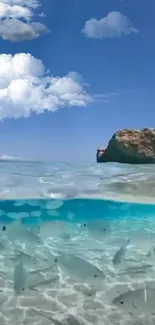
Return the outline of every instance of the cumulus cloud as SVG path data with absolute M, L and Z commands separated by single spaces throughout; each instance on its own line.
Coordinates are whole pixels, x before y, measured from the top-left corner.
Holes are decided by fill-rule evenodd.
M 5 4 L 16 5 L 20 5 L 29 7 L 34 8 L 36 8 L 40 6 L 39 1 L 40 0 L 1 0 L 1 2 Z
M 5 40 L 13 41 L 17 42 L 25 40 L 30 40 L 34 39 L 38 37 L 42 34 L 47 33 L 49 32 L 48 28 L 39 22 L 35 22 L 33 21 L 34 13 L 35 15 L 34 10 L 40 5 L 38 1 L 36 0 L 1 0 L 0 3 L 0 37 L 4 39 Z
M 30 54 L 22 53 L 13 55 L 1 54 L 0 58 L 0 119 L 27 117 L 33 112 L 40 114 L 47 110 L 53 112 L 63 107 L 68 106 L 85 106 L 91 102 L 91 98 L 84 89 L 84 87 L 77 79 L 78 74 L 76 74 L 76 78 L 72 78 L 72 74 L 61 77 L 51 75 L 46 71 L 42 61 L 35 58 Z
M 85 22 L 85 25 L 83 30 L 82 31 L 86 36 L 90 38 L 94 38 L 98 39 L 119 37 L 124 34 L 128 35 L 132 33 L 139 33 L 138 29 L 133 26 L 132 25 L 127 17 L 118 12 L 112 11 L 114 12 L 109 12 L 107 16 L 102 18 L 98 21 L 95 17 Z

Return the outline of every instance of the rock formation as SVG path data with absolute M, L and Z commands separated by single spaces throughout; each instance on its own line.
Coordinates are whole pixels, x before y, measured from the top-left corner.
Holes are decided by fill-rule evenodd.
M 155 163 L 155 129 L 149 128 L 145 128 L 141 130 L 135 129 L 124 129 L 119 131 L 114 134 L 110 140 L 106 149 L 100 148 L 97 149 L 97 153 L 96 157 L 98 163 L 103 162 L 113 162 L 133 164 L 140 164 Z

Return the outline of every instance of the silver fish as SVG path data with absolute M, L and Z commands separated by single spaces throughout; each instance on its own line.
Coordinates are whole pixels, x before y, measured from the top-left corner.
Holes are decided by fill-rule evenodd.
M 153 315 L 155 315 L 155 289 L 149 289 L 151 288 L 145 289 L 139 289 L 131 291 L 129 291 L 120 295 L 113 300 L 113 303 L 121 308 L 127 312 L 138 315 L 139 314 L 150 313 Z
M 23 264 L 23 260 L 21 256 L 19 256 L 19 258 L 15 261 L 14 274 L 14 278 L 13 276 L 14 282 L 14 290 L 15 294 L 19 294 L 25 289 L 27 278 L 27 273 L 26 269 L 25 269 Z
M 105 277 L 105 276 L 103 272 L 95 266 L 89 262 L 79 257 L 74 255 L 62 254 L 58 256 L 57 257 L 57 263 L 63 266 L 71 271 L 76 275 L 81 277 L 88 278 L 97 279 L 95 278 L 104 279 Z
M 57 275 L 53 276 L 53 277 L 49 279 L 45 279 L 41 281 L 35 282 L 37 283 L 29 284 L 27 287 L 27 288 L 32 290 L 36 288 L 37 287 L 45 285 L 49 285 L 53 282 L 55 282 L 59 280 L 59 276 Z
M 100 219 L 95 219 L 97 220 L 90 221 L 84 224 L 84 228 L 88 228 L 89 231 L 93 234 L 98 236 L 99 235 L 103 235 L 101 236 L 109 234 L 111 232 L 111 228 L 110 224 L 108 220 Z
M 6 232 L 6 234 L 11 241 L 15 241 L 19 240 L 21 242 L 25 242 L 30 245 L 35 245 L 42 244 L 42 240 L 41 239 L 35 231 L 33 231 L 33 227 L 32 226 L 32 231 L 30 227 L 29 228 L 23 225 L 20 220 L 17 220 L 8 225 Z
M 112 259 L 113 263 L 113 264 L 117 265 L 117 264 L 121 263 L 124 258 L 126 253 L 127 245 L 129 244 L 130 240 L 129 238 L 126 242 L 127 243 L 124 243 L 116 253 L 114 256 L 113 261 Z
M 29 265 L 30 266 L 32 265 L 33 266 L 37 264 L 39 264 L 37 258 L 36 258 L 33 256 L 32 256 L 29 254 L 21 250 L 15 250 L 15 254 L 11 256 L 10 257 L 11 260 L 15 262 L 18 261 L 19 258 L 23 258 L 22 259 L 24 263 Z
M 62 220 L 55 220 L 47 222 L 46 222 L 40 226 L 40 236 L 44 239 L 57 237 L 61 237 L 65 235 L 68 231 L 67 223 L 66 223 Z

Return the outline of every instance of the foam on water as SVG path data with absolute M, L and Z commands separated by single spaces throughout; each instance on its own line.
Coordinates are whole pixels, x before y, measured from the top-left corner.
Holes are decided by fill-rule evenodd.
M 0 324 L 11 325 L 23 324 L 40 325 L 88 325 L 92 324 L 99 325 L 132 325 L 155 324 L 155 211 L 154 188 L 154 166 L 123 166 L 118 165 L 72 166 L 60 164 L 51 164 L 15 162 L 0 164 L 0 307 Z

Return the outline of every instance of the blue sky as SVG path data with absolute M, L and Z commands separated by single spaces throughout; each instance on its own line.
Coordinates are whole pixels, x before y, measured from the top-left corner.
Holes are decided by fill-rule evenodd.
M 1 144 L 0 153 L 13 156 L 19 156 L 25 159 L 40 159 L 60 161 L 82 162 L 95 161 L 96 147 L 105 146 L 113 133 L 120 128 L 132 128 L 155 127 L 155 66 L 154 62 L 155 54 L 155 0 L 125 0 L 40 0 L 41 7 L 35 8 L 36 0 L 29 0 L 29 6 L 25 6 L 26 2 L 22 0 L 1 0 L 3 12 L 0 24 L 0 90 L 0 115 L 2 122 L 0 126 L 0 134 Z M 36 86 L 32 93 L 26 88 L 21 92 L 21 87 L 25 87 L 25 82 L 31 82 L 32 76 L 37 82 L 37 91 Z M 19 33 L 15 33 L 17 24 Z M 26 53 L 23 58 L 20 53 Z M 41 25 L 33 24 L 38 21 Z M 25 21 L 26 25 L 19 25 Z M 46 80 L 46 76 L 53 79 Z M 52 88 L 48 86 L 52 81 Z M 43 89 L 45 81 L 47 86 Z M 54 94 L 54 99 L 49 96 Z M 5 71 L 1 72 L 3 66 Z M 39 115 L 40 110 L 44 112 Z M 9 66 L 5 63 L 9 61 Z M 24 72 L 20 74 L 22 68 Z M 63 86 L 63 96 L 61 90 Z

